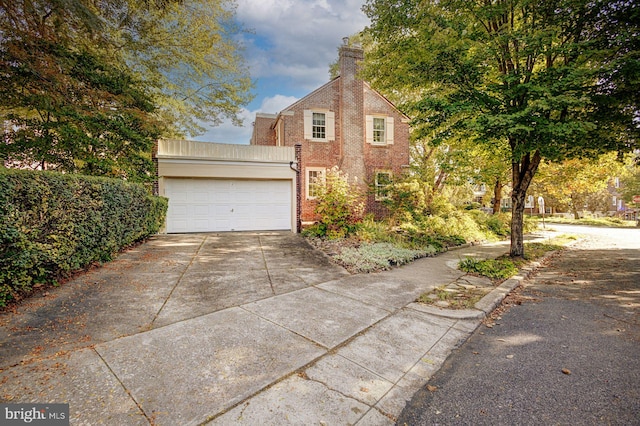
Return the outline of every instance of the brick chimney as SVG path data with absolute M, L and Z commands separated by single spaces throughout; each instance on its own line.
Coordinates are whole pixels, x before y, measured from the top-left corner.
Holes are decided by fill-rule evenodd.
M 340 106 L 341 128 L 342 157 L 340 166 L 341 170 L 349 174 L 352 183 L 354 176 L 365 176 L 364 150 L 365 136 L 364 93 L 364 82 L 357 78 L 359 64 L 364 58 L 364 53 L 362 47 L 357 45 L 352 46 L 348 45 L 348 38 L 343 38 L 344 43 L 339 49 L 339 63 L 340 75 L 339 80 L 341 96 Z M 357 182 L 363 185 L 364 182 Z

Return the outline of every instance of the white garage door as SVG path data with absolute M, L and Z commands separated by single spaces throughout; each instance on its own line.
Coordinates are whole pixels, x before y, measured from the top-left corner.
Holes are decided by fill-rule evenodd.
M 166 178 L 165 183 L 165 195 L 170 199 L 167 215 L 167 233 L 260 230 L 291 230 L 291 180 L 243 180 L 221 179 L 192 179 Z

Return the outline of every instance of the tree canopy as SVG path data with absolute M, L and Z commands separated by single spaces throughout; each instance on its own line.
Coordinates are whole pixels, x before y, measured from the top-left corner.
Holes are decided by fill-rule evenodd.
M 0 0 L 0 115 L 4 129 L 4 140 L 0 147 L 0 158 L 9 163 L 79 173 L 117 176 L 133 180 L 149 180 L 152 171 L 151 152 L 154 140 L 161 136 L 198 135 L 203 121 L 219 122 L 226 117 L 238 121 L 239 108 L 249 101 L 251 84 L 235 35 L 240 29 L 234 22 L 235 4 L 229 0 L 150 0 L 141 2 L 132 0 Z
M 545 197 L 545 206 L 571 211 L 576 219 L 580 218 L 580 214 L 585 208 L 591 211 L 611 211 L 611 200 L 612 194 L 607 190 L 609 186 L 614 187 L 615 179 L 626 175 L 626 166 L 617 160 L 616 154 L 612 152 L 601 156 L 595 159 L 568 159 L 562 162 L 542 162 L 536 177 L 531 187 L 531 193 Z
M 368 0 L 362 8 L 372 21 L 363 38 L 368 43 L 363 76 L 376 88 L 394 100 L 413 120 L 416 136 L 437 145 L 454 138 L 466 137 L 486 150 L 505 152 L 510 160 L 512 187 L 512 213 L 511 256 L 524 255 L 523 218 L 526 193 L 542 159 L 558 161 L 567 158 L 593 157 L 609 151 L 628 151 L 637 147 L 639 110 L 640 72 L 638 45 L 640 8 L 631 1 L 544 0 Z

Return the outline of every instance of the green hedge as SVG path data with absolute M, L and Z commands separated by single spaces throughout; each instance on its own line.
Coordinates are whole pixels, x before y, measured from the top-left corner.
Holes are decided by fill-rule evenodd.
M 54 284 L 60 279 L 95 262 L 108 261 L 121 249 L 158 231 L 164 222 L 167 206 L 166 198 L 151 196 L 142 185 L 126 182 L 122 180 L 56 173 L 6 169 L 0 167 L 0 306 L 5 306 L 11 300 L 30 293 L 35 284 Z

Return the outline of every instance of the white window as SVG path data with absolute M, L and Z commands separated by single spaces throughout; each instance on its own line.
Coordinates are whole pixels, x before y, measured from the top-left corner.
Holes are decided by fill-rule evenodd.
M 392 181 L 391 180 L 392 174 L 388 171 L 377 171 L 375 174 L 375 200 L 380 201 L 388 198 L 388 188 Z
M 386 122 L 385 118 L 373 117 L 373 144 L 386 144 L 385 127 Z
M 313 112 L 312 117 L 312 139 L 326 139 L 326 113 L 319 113 Z
M 323 110 L 304 110 L 304 138 L 313 141 L 326 142 L 335 140 L 335 114 L 333 111 Z
M 619 177 L 615 177 L 614 180 L 614 187 L 616 188 L 620 188 L 620 179 Z
M 394 121 L 393 117 L 380 116 L 366 115 L 366 142 L 373 145 L 391 145 L 394 141 Z
M 324 185 L 325 181 L 326 169 L 324 168 L 312 167 L 308 167 L 306 170 L 306 199 L 315 199 L 318 195 L 318 188 Z
M 612 204 L 613 206 L 617 206 L 617 198 L 618 197 L 614 196 L 612 198 Z

